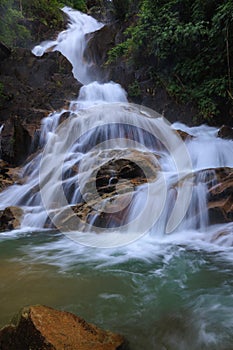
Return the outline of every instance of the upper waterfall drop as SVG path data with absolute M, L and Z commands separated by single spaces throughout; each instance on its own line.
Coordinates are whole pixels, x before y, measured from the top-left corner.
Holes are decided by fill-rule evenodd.
M 86 45 L 86 35 L 98 30 L 105 25 L 96 20 L 92 17 L 72 9 L 68 7 L 64 7 L 62 10 L 67 16 L 69 20 L 68 28 L 59 34 L 56 40 L 46 41 L 38 45 L 33 48 L 32 53 L 37 56 L 41 56 L 47 51 L 59 51 L 63 55 L 69 60 L 73 67 L 73 74 L 76 79 L 83 84 L 90 84 L 93 80 L 88 68 L 88 64 L 84 60 L 83 56 Z
M 75 78 L 84 85 L 80 91 L 77 106 L 81 108 L 85 108 L 94 104 L 98 104 L 102 102 L 127 102 L 127 93 L 120 85 L 113 82 L 109 82 L 104 84 L 95 81 L 96 77 L 91 73 L 91 62 L 89 65 L 84 58 L 84 53 L 88 40 L 87 35 L 100 29 L 105 25 L 90 16 L 65 6 L 62 10 L 67 16 L 69 20 L 68 28 L 59 34 L 56 40 L 48 41 L 43 42 L 33 48 L 32 53 L 37 56 L 41 56 L 48 51 L 58 51 L 69 60 L 72 65 L 73 69 L 72 71 Z

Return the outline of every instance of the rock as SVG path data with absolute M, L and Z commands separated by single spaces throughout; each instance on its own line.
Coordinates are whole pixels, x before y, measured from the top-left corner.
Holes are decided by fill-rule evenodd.
M 219 168 L 214 170 L 215 174 L 212 180 L 210 179 L 211 186 L 209 188 L 209 196 L 208 203 L 210 219 L 211 223 L 220 223 L 229 222 L 233 221 L 233 169 L 229 168 Z
M 59 110 L 67 105 L 69 100 L 74 100 L 77 96 L 81 85 L 74 78 L 72 72 L 72 66 L 64 56 L 57 52 L 49 52 L 39 58 L 33 55 L 28 49 L 16 48 L 12 53 L 9 58 L 0 62 L 0 67 L 1 81 L 3 85 L 3 92 L 4 98 L 0 105 L 0 125 L 4 123 L 5 125 L 1 135 L 2 159 L 13 165 L 17 166 L 23 163 L 31 151 L 30 146 L 34 136 L 40 128 L 42 119 L 55 110 Z
M 193 136 L 182 130 L 178 130 L 180 129 L 176 130 L 176 131 L 183 141 L 189 140 L 193 138 Z
M 88 323 L 82 318 L 68 312 L 56 310 L 46 306 L 37 305 L 23 308 L 19 314 L 11 324 L 0 330 L 0 350 L 7 350 L 65 350 L 127 350 L 127 342 L 123 336 L 107 331 L 101 329 L 92 324 Z
M 211 168 L 197 171 L 187 175 L 185 179 L 187 180 L 192 179 L 191 186 L 195 187 L 202 183 L 206 186 L 206 192 L 207 207 L 209 220 L 209 224 L 213 225 L 216 224 L 228 223 L 233 221 L 233 168 L 221 167 L 223 168 Z M 198 204 L 198 200 L 196 203 L 195 214 L 198 216 L 203 207 Z M 179 180 L 173 187 L 172 189 L 175 190 L 183 183 Z
M 108 75 L 107 71 L 104 67 L 104 63 L 108 60 L 108 51 L 114 46 L 116 34 L 119 29 L 119 25 L 116 23 L 108 24 L 104 26 L 100 29 L 88 35 L 88 42 L 86 48 L 84 52 L 84 59 L 88 62 L 91 67 L 91 71 L 92 75 L 94 75 L 96 80 L 108 80 Z
M 8 163 L 0 159 L 0 192 L 4 190 L 9 186 L 14 184 L 15 182 L 19 180 L 19 176 L 18 175 L 19 169 L 17 168 L 11 168 Z
M 112 19 L 111 3 L 107 0 L 86 0 L 87 11 L 88 15 L 90 15 L 99 21 L 105 23 L 111 21 Z
M 6 208 L 5 209 L 0 211 L 0 231 L 4 231 L 16 229 L 20 227 L 21 219 L 22 219 L 23 211 L 21 208 L 15 206 L 11 206 Z
M 233 140 L 233 128 L 225 125 L 224 125 L 219 129 L 218 133 L 218 137 L 225 139 L 228 139 Z
M 118 227 L 127 222 L 127 213 L 134 192 L 138 186 L 151 182 L 155 180 L 160 169 L 155 155 L 150 153 L 127 149 L 129 150 L 112 150 L 111 155 L 111 160 L 102 162 L 97 171 L 94 169 L 85 185 L 85 192 L 83 196 L 82 201 L 72 206 L 72 211 L 68 209 L 61 210 L 57 215 L 56 220 L 59 216 L 59 230 L 70 230 L 77 229 L 75 217 L 76 216 L 84 223 L 93 224 L 97 227 Z M 79 170 L 74 170 L 73 176 Z M 104 151 L 100 156 L 104 158 Z M 109 156 L 109 152 L 106 152 L 106 157 Z

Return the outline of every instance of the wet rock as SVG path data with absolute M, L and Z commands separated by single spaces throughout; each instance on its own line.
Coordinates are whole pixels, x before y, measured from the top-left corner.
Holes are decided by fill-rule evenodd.
M 18 316 L 13 320 L 11 324 L 3 328 L 0 332 L 0 346 L 1 350 L 49 350 L 124 350 L 128 349 L 126 340 L 123 336 L 107 331 L 101 329 L 92 324 L 88 323 L 83 319 L 71 313 L 63 311 L 59 311 L 46 306 L 36 305 L 22 309 Z
M 13 184 L 17 181 L 19 180 L 19 174 L 18 176 L 19 170 L 18 168 L 11 168 L 8 163 L 0 159 L 0 192 L 4 190 L 9 186 Z
M 182 130 L 176 130 L 176 131 L 183 141 L 185 141 L 193 138 L 193 136 Z
M 223 168 L 213 168 L 201 170 L 192 173 L 185 177 L 186 180 L 191 180 L 190 185 L 193 188 L 201 184 L 202 184 L 206 187 L 205 191 L 207 191 L 206 195 L 208 214 L 209 222 L 212 226 L 212 224 L 220 224 L 224 223 L 233 222 L 233 168 L 221 167 Z M 202 207 L 197 206 L 194 210 L 197 217 L 200 213 L 199 211 Z M 173 188 L 174 191 L 183 183 L 179 180 Z
M 4 128 L 1 135 L 2 159 L 14 165 L 21 165 L 31 152 L 30 146 L 34 137 L 40 128 L 42 119 L 55 110 L 59 110 L 67 105 L 69 100 L 74 100 L 77 96 L 81 85 L 74 78 L 72 72 L 72 66 L 64 56 L 57 52 L 50 52 L 39 58 L 35 56 L 27 49 L 17 48 L 12 53 L 9 58 L 0 62 L 0 67 L 1 81 L 3 85 L 3 99 L 0 104 L 0 124 L 5 124 Z
M 22 219 L 23 211 L 21 208 L 15 206 L 11 206 L 6 208 L 5 209 L 0 211 L 0 231 L 4 231 L 16 229 L 20 227 L 21 219 Z
M 214 177 L 211 181 L 211 185 L 209 188 L 209 193 L 208 204 L 210 219 L 211 223 L 220 223 L 229 222 L 233 221 L 233 168 L 219 168 L 215 169 L 215 173 Z
M 233 128 L 232 128 L 228 126 L 224 125 L 219 129 L 218 133 L 218 137 L 225 139 L 228 139 L 233 140 Z
M 116 23 L 108 24 L 104 26 L 100 29 L 88 35 L 88 42 L 84 54 L 84 59 L 88 62 L 91 67 L 92 74 L 94 75 L 96 79 L 100 80 L 107 80 L 108 71 L 104 68 L 104 64 L 108 58 L 108 51 L 114 46 L 116 34 L 119 29 L 119 25 Z
M 144 185 L 155 180 L 160 169 L 157 160 L 157 156 L 153 154 L 129 149 L 122 151 L 112 151 L 112 159 L 104 162 L 100 165 L 98 171 L 94 170 L 85 185 L 85 190 L 81 201 L 75 205 L 71 209 L 66 209 L 57 214 L 58 225 L 60 230 L 72 230 L 77 229 L 77 220 L 74 219 L 78 216 L 80 224 L 91 223 L 98 227 L 118 227 L 127 222 L 127 215 L 130 208 L 132 197 L 138 186 Z M 104 152 L 102 152 L 101 157 L 104 157 Z

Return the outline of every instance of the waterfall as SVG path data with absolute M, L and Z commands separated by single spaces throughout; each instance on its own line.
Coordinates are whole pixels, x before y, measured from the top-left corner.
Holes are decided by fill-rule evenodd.
M 69 105 L 69 117 L 64 120 L 63 115 L 67 114 L 67 110 L 52 113 L 41 122 L 40 146 L 45 149 L 25 166 L 22 173 L 23 185 L 16 184 L 0 194 L 1 209 L 11 205 L 21 206 L 25 213 L 21 228 L 30 227 L 36 229 L 49 228 L 58 228 L 72 239 L 84 244 L 102 247 L 110 247 L 127 244 L 148 233 L 155 237 L 163 237 L 171 233 L 181 233 L 195 230 L 205 233 L 209 226 L 207 199 L 208 195 L 207 180 L 211 175 L 214 180 L 214 169 L 221 167 L 233 167 L 232 151 L 233 147 L 232 142 L 217 138 L 217 129 L 204 126 L 189 128 L 179 123 L 171 125 L 159 114 L 147 108 L 128 103 L 126 91 L 119 85 L 113 82 L 102 84 L 93 80 L 89 65 L 84 61 L 83 56 L 87 41 L 87 34 L 100 29 L 104 25 L 91 17 L 66 7 L 62 9 L 69 19 L 68 28 L 59 34 L 56 40 L 43 42 L 31 51 L 39 57 L 49 50 L 58 50 L 72 63 L 74 77 L 85 85 L 80 89 L 79 97 Z M 183 142 L 176 129 L 182 130 L 191 135 Z M 134 180 L 131 173 L 139 172 Z
M 90 32 L 100 29 L 103 25 L 91 17 L 65 7 L 64 11 L 69 20 L 68 27 L 54 40 L 44 42 L 34 48 L 33 53 L 39 56 L 48 51 L 58 50 L 72 63 L 74 75 L 83 85 L 76 100 L 70 102 L 69 108 L 53 112 L 42 120 L 39 136 L 39 149 L 20 170 L 20 180 L 0 193 L 0 209 L 12 206 L 20 206 L 24 213 L 20 229 L 1 233 L 0 238 L 1 265 L 0 276 L 3 287 L 0 291 L 1 306 L 0 321 L 1 326 L 5 325 L 16 311 L 25 305 L 49 305 L 75 313 L 92 323 L 126 336 L 132 350 L 151 349 L 196 350 L 221 350 L 232 349 L 233 307 L 232 259 L 233 247 L 233 222 L 220 221 L 212 217 L 215 200 L 226 199 L 226 210 L 232 205 L 232 195 L 233 141 L 219 138 L 217 128 L 207 126 L 189 127 L 180 123 L 171 124 L 156 112 L 143 106 L 128 103 L 126 91 L 118 84 L 112 82 L 102 83 L 95 81 L 91 64 L 82 58 Z M 3 168 L 2 176 L 11 176 L 11 169 Z M 225 186 L 230 197 L 228 202 L 224 190 Z M 4 126 L 0 127 L 0 137 Z
M 104 25 L 91 17 L 78 11 L 73 10 L 67 7 L 63 7 L 63 11 L 69 20 L 69 24 L 67 29 L 59 34 L 56 40 L 43 42 L 39 45 L 35 46 L 32 52 L 37 56 L 41 56 L 48 50 L 55 50 L 60 52 L 69 60 L 73 67 L 73 74 L 75 78 L 83 84 L 87 84 L 92 82 L 92 78 L 89 72 L 88 68 L 88 64 L 84 61 L 83 56 L 84 51 L 86 46 L 86 34 L 93 32 L 101 28 Z

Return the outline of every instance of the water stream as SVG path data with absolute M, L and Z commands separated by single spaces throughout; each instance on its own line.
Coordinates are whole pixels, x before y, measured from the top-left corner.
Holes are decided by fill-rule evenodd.
M 48 41 L 35 47 L 32 53 L 42 56 L 48 49 L 58 50 L 72 62 L 74 76 L 84 84 L 76 101 L 71 101 L 67 116 L 67 110 L 55 112 L 42 121 L 40 145 L 43 150 L 21 170 L 24 184 L 12 186 L 0 194 L 1 209 L 11 205 L 21 206 L 25 213 L 20 230 L 0 234 L 1 283 L 0 298 L 1 303 L 0 324 L 4 325 L 21 306 L 35 303 L 46 304 L 73 312 L 100 326 L 122 333 L 129 339 L 132 350 L 165 350 L 192 350 L 209 349 L 228 350 L 233 349 L 233 248 L 233 223 L 212 225 L 208 217 L 206 180 L 211 175 L 214 184 L 215 167 L 233 167 L 233 142 L 217 138 L 217 129 L 206 126 L 191 128 L 179 123 L 171 125 L 153 110 L 127 103 L 127 94 L 119 85 L 112 82 L 101 84 L 93 80 L 90 65 L 83 61 L 87 33 L 100 29 L 102 25 L 91 17 L 64 7 L 69 19 L 68 28 L 53 41 Z M 113 160 L 117 162 L 128 159 L 142 168 L 148 182 L 133 187 L 129 179 L 122 178 L 117 184 L 118 195 L 114 198 L 101 197 L 94 180 L 100 169 Z M 69 225 L 63 225 L 64 213 L 72 216 L 71 206 L 86 202 L 91 203 L 97 212 L 84 222 L 76 219 L 72 223 L 76 228 L 75 232 Z M 105 211 L 108 216 L 105 225 L 97 225 L 99 213 Z M 193 136 L 183 142 L 177 133 L 177 128 Z M 154 179 L 150 169 L 156 169 Z M 114 169 L 110 181 L 115 178 Z M 117 222 L 119 207 L 121 215 Z M 53 228 L 60 227 L 61 233 Z

